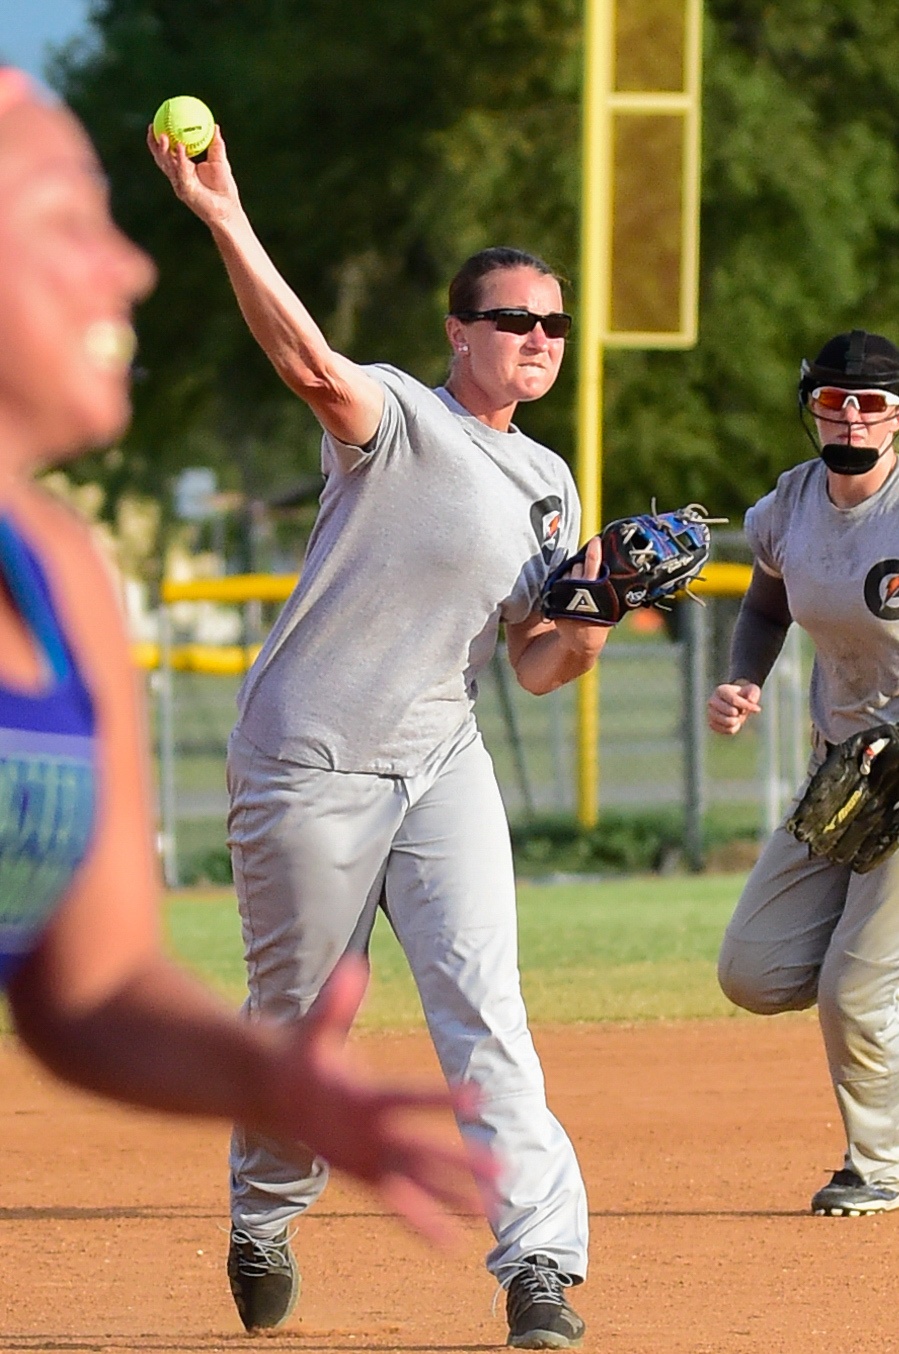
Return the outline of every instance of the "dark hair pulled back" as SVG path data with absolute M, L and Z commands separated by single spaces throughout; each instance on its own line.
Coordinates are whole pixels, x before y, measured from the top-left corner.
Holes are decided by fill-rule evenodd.
M 495 246 L 479 251 L 464 262 L 449 285 L 449 313 L 454 314 L 481 309 L 482 283 L 486 276 L 498 270 L 526 267 L 547 276 L 554 277 L 562 285 L 563 279 L 540 257 L 513 247 Z

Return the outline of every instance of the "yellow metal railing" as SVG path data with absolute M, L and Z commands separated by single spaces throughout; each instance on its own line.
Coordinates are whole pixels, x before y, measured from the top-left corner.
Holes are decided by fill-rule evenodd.
M 161 588 L 161 600 L 165 605 L 183 601 L 212 601 L 224 603 L 239 604 L 252 601 L 269 602 L 284 602 L 296 586 L 298 575 L 286 575 L 253 573 L 183 581 L 165 580 Z
M 174 713 L 171 674 L 175 671 L 221 676 L 240 676 L 248 670 L 259 652 L 260 644 L 235 645 L 171 644 L 171 606 L 186 602 L 214 602 L 248 607 L 261 602 L 284 602 L 298 581 L 295 575 L 246 574 L 186 581 L 165 580 L 161 590 L 162 612 L 160 643 L 135 643 L 132 648 L 134 661 L 140 668 L 160 671 L 160 742 L 162 827 L 161 838 L 166 879 L 171 885 L 178 882 L 175 840 L 174 733 Z M 746 592 L 752 569 L 746 564 L 714 563 L 707 566 L 703 578 L 692 585 L 692 590 L 700 597 L 740 597 Z M 581 738 L 587 731 L 598 740 L 597 686 L 588 687 L 593 720 L 581 724 Z M 581 758 L 582 767 L 595 767 L 595 759 Z M 578 784 L 583 806 L 583 776 Z
M 173 670 L 224 676 L 243 674 L 251 666 L 259 651 L 260 645 L 247 646 L 231 645 L 186 644 L 173 646 L 170 652 L 170 665 Z M 159 669 L 162 661 L 162 649 L 160 644 L 142 642 L 132 645 L 132 655 L 136 666 L 146 670 Z
M 187 601 L 212 601 L 239 605 L 253 601 L 284 602 L 296 585 L 297 575 L 247 574 L 186 581 L 167 580 L 162 584 L 161 599 L 167 605 Z M 226 676 L 243 674 L 249 668 L 259 652 L 260 645 L 212 645 L 193 643 L 171 646 L 170 661 L 173 670 Z M 739 597 L 745 593 L 751 574 L 750 565 L 734 563 L 714 563 L 708 565 L 702 579 L 692 585 L 692 590 L 701 597 Z M 158 643 L 140 642 L 132 646 L 133 661 L 142 669 L 151 670 L 160 668 L 162 649 Z

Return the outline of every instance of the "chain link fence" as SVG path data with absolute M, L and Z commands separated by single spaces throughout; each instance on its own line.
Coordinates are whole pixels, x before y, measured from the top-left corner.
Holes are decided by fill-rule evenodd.
M 723 819 L 746 834 L 769 832 L 802 775 L 808 742 L 805 697 L 809 657 L 795 628 L 765 692 L 765 714 L 732 740 L 704 734 L 703 707 L 709 688 L 725 676 L 726 649 L 733 609 L 724 598 L 710 601 L 699 630 L 700 662 L 689 651 L 689 636 L 663 630 L 641 637 L 623 627 L 609 639 L 601 660 L 599 684 L 599 796 L 601 809 L 640 814 L 676 810 Z M 225 751 L 241 677 L 158 670 L 148 674 L 160 807 L 168 883 L 227 878 Z M 573 817 L 576 812 L 577 729 L 575 689 L 570 685 L 544 697 L 532 697 L 518 686 L 504 654 L 500 651 L 479 682 L 478 721 L 493 759 L 510 819 L 514 824 L 541 817 Z M 697 670 L 703 690 L 691 690 L 691 673 L 695 687 Z

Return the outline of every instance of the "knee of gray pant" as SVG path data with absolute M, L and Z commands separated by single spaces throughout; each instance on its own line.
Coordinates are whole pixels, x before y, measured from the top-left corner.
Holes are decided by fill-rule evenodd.
M 815 1005 L 817 982 L 803 975 L 801 982 L 787 980 L 787 971 L 773 964 L 761 962 L 764 957 L 759 947 L 736 947 L 725 944 L 721 951 L 718 964 L 718 982 L 723 993 L 735 1006 L 755 1014 L 777 1014 L 789 1010 L 800 1010 Z
M 826 963 L 822 971 L 818 1001 L 822 1024 L 840 1028 L 844 1040 L 850 1039 L 858 1045 L 881 1046 L 888 1031 L 895 1039 L 897 1029 L 895 1001 L 892 982 L 888 987 L 882 980 L 882 971 L 876 965 L 861 976 L 856 967 L 850 970 L 836 963 Z

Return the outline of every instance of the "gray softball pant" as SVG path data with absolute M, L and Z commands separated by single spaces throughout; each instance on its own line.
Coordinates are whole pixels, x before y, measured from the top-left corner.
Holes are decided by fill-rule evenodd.
M 542 1070 L 528 1029 L 518 970 L 516 901 L 508 826 L 490 758 L 474 725 L 469 725 L 417 775 L 407 778 L 333 772 L 301 766 L 265 755 L 236 730 L 229 743 L 229 840 L 242 923 L 249 991 L 245 1012 L 286 1021 L 305 1013 L 344 951 L 366 951 L 378 906 L 383 905 L 412 970 L 435 1049 L 448 1082 L 476 1082 L 483 1098 L 477 1123 L 460 1125 L 463 1135 L 494 1146 L 503 1163 L 498 1210 L 490 1220 L 497 1243 L 487 1257 L 488 1270 L 506 1285 L 523 1256 L 545 1253 L 578 1280 L 587 1274 L 588 1215 L 584 1184 L 571 1142 L 547 1106 Z M 231 1147 L 231 1214 L 234 1225 L 261 1239 L 270 1238 L 317 1199 L 327 1183 L 327 1165 L 311 1156 L 305 1170 L 279 1156 L 275 1144 L 236 1128 Z
M 899 1186 L 899 854 L 865 875 L 814 856 L 781 825 L 774 833 L 751 872 L 723 940 L 719 961 L 719 979 L 723 992 L 738 1006 L 757 1013 L 768 1014 L 817 1006 L 830 1072 L 847 1138 L 846 1165 L 867 1182 Z

